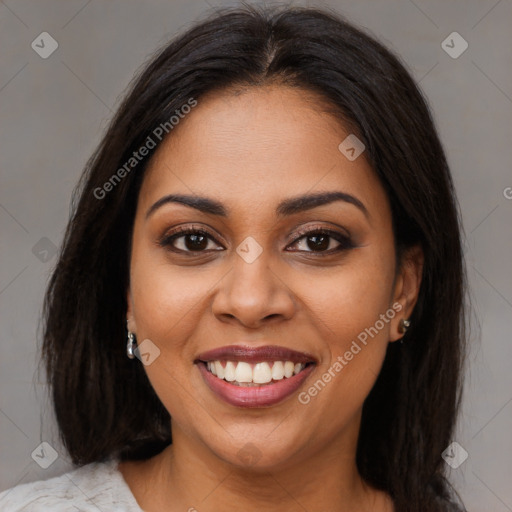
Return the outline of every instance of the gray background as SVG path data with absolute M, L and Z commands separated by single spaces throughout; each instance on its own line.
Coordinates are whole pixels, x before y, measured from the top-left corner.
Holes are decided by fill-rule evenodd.
M 132 75 L 154 49 L 222 2 L 199 0 L 174 1 L 96 0 L 7 0 L 0 3 L 0 235 L 0 335 L 2 354 L 0 361 L 0 490 L 22 483 L 58 475 L 73 468 L 58 440 L 43 379 L 35 370 L 39 354 L 38 328 L 44 288 L 56 258 L 53 252 L 60 243 L 68 217 L 71 192 L 89 155 L 95 148 Z M 429 99 L 452 168 L 466 231 L 465 251 L 473 305 L 473 326 L 462 415 L 455 440 L 469 453 L 469 458 L 450 474 L 470 510 L 512 511 L 512 386 L 510 330 L 512 326 L 512 274 L 510 265 L 512 246 L 512 174 L 510 170 L 512 151 L 511 125 L 512 113 L 512 2 L 508 0 L 452 1 L 402 0 L 335 1 L 294 4 L 332 7 L 367 29 L 401 55 Z M 49 32 L 60 46 L 48 59 L 42 59 L 30 46 L 43 31 Z M 455 60 L 440 45 L 455 30 L 470 44 L 467 50 Z M 45 470 L 30 456 L 44 440 L 58 452 L 58 458 Z

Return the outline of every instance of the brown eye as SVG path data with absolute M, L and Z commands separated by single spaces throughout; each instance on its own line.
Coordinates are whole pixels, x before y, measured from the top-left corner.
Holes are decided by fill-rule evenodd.
M 330 243 L 333 238 L 328 235 L 322 234 L 317 234 L 313 235 L 309 235 L 305 237 L 307 245 L 311 250 L 315 250 L 324 251 L 329 249 Z
M 292 245 L 306 247 L 310 250 L 304 249 L 298 249 L 303 252 L 310 252 L 319 253 L 326 252 L 331 253 L 352 248 L 355 246 L 347 236 L 334 231 L 322 229 L 312 230 L 304 234 L 293 243 Z M 299 242 L 304 239 L 306 242 Z
M 196 251 L 200 251 L 206 249 L 208 245 L 208 236 L 201 234 L 192 233 L 187 235 L 183 235 L 179 237 L 174 239 L 174 241 L 181 239 L 179 238 L 184 238 L 184 245 L 187 250 Z
M 185 228 L 173 233 L 165 235 L 163 239 L 158 243 L 163 247 L 176 252 L 204 252 L 207 250 L 219 250 L 208 246 L 209 242 L 213 242 L 216 243 L 215 239 L 206 231 L 198 229 Z

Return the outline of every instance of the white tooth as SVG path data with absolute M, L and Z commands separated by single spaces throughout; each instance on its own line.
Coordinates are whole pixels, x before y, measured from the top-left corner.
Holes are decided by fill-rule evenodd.
M 235 372 L 235 381 L 243 383 L 249 383 L 253 381 L 253 373 L 250 364 L 243 362 L 238 362 Z
M 269 383 L 272 379 L 272 373 L 269 364 L 266 362 L 262 362 L 256 364 L 253 370 L 253 382 L 260 384 Z
M 233 362 L 229 361 L 228 361 L 224 369 L 224 379 L 229 382 L 233 382 L 235 379 L 235 366 Z
M 298 374 L 303 368 L 303 365 L 300 363 L 296 363 L 294 367 L 294 374 Z
M 292 376 L 294 372 L 294 363 L 290 361 L 286 361 L 284 364 L 284 376 L 287 378 L 293 377 Z
M 210 361 L 209 363 L 208 361 L 208 368 L 213 375 L 217 375 L 216 369 L 215 366 L 215 362 Z
M 225 371 L 220 361 L 215 361 L 214 365 L 215 367 L 217 377 L 221 379 L 224 379 L 225 375 Z
M 284 378 L 284 366 L 282 362 L 280 361 L 275 361 L 272 367 L 272 379 L 275 380 L 280 380 Z

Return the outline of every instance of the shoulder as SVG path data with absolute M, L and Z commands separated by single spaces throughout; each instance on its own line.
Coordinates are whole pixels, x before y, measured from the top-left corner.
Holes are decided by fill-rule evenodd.
M 111 458 L 105 462 L 94 462 L 72 470 L 59 476 L 15 486 L 0 493 L 0 511 L 5 512 L 41 512 L 45 511 L 60 512 L 69 511 L 90 512 L 109 512 L 113 511 L 134 512 L 141 512 L 128 486 L 117 468 L 119 462 Z

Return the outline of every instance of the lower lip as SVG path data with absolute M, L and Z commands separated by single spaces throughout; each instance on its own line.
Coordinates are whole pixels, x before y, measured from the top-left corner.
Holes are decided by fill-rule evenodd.
M 217 377 L 207 370 L 206 365 L 202 362 L 197 364 L 204 380 L 211 390 L 218 396 L 226 402 L 234 406 L 250 408 L 271 406 L 280 402 L 294 393 L 311 373 L 314 368 L 314 364 L 309 365 L 299 373 L 289 378 L 284 378 L 274 383 L 255 386 L 238 386 Z

